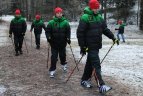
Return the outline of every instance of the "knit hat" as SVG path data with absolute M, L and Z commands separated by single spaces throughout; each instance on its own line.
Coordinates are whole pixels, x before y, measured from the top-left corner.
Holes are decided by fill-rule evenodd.
M 100 5 L 98 1 L 99 0 L 90 0 L 89 3 L 90 10 L 91 9 L 99 9 Z
M 36 20 L 38 20 L 42 17 L 39 15 L 37 15 L 35 16 Z
M 15 14 L 16 15 L 20 15 L 21 13 L 19 9 L 16 9 Z
M 54 12 L 57 13 L 61 12 L 62 14 L 63 10 L 63 9 L 59 7 L 58 7 L 56 8 L 55 8 Z

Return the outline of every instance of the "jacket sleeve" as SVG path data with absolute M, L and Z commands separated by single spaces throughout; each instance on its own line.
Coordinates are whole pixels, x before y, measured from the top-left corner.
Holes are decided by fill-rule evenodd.
M 71 29 L 69 23 L 67 22 L 66 32 L 66 36 L 69 40 L 71 36 Z
M 12 34 L 13 30 L 13 24 L 11 20 L 9 31 L 9 34 Z
M 86 40 L 85 40 L 87 28 L 88 28 L 88 23 L 87 23 L 84 21 L 80 20 L 77 30 L 77 35 L 78 43 L 80 47 L 85 47 L 86 45 Z
M 47 27 L 45 33 L 47 40 L 48 42 L 48 39 L 52 38 L 51 37 L 52 27 L 50 23 L 47 25 Z
M 23 31 L 24 35 L 27 29 L 27 25 L 25 20 L 24 19 L 23 26 Z
M 107 28 L 107 23 L 106 25 L 105 21 L 103 21 L 103 34 L 109 38 L 113 40 L 115 39 L 114 34 L 110 31 L 111 30 Z

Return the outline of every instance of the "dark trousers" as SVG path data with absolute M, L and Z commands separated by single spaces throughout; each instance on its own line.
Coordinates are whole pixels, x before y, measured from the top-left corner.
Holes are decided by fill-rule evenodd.
M 23 39 L 24 39 L 23 35 L 14 35 L 14 38 L 15 50 L 17 52 L 22 50 Z
M 66 48 L 56 49 L 55 49 L 51 47 L 51 65 L 49 71 L 53 71 L 56 70 L 56 64 L 58 60 L 58 54 L 61 62 L 61 65 L 63 65 L 67 64 L 66 59 Z
M 35 41 L 37 46 L 40 46 L 40 38 L 41 34 L 38 34 L 34 32 L 35 36 Z
M 94 68 L 95 68 L 95 72 L 99 81 L 100 86 L 101 85 L 105 84 L 103 80 L 102 81 L 101 70 L 100 61 L 99 54 L 99 50 L 95 49 L 96 50 L 89 50 L 88 53 L 86 64 L 84 70 L 83 77 L 82 75 L 82 80 L 89 80 L 90 79 Z

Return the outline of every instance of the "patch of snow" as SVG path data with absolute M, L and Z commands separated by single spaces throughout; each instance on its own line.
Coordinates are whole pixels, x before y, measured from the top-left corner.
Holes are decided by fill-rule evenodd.
M 0 85 L 0 96 L 7 90 L 4 85 Z

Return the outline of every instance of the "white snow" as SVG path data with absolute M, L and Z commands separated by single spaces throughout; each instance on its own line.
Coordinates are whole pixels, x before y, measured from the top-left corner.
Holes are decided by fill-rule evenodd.
M 2 15 L 0 18 L 5 21 L 9 22 L 15 17 L 12 15 Z
M 0 96 L 7 90 L 4 85 L 0 85 Z

